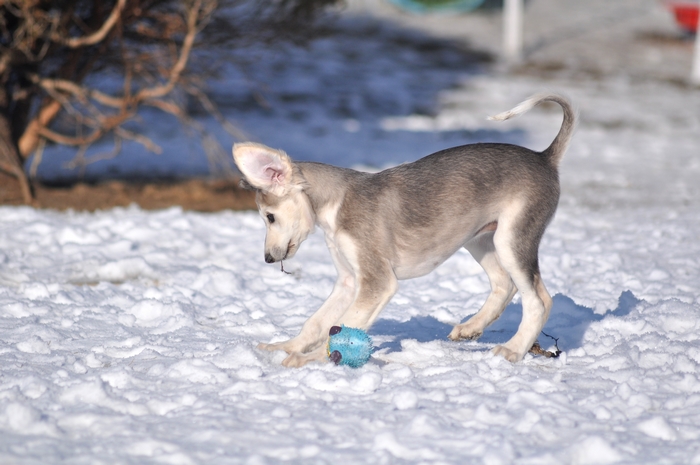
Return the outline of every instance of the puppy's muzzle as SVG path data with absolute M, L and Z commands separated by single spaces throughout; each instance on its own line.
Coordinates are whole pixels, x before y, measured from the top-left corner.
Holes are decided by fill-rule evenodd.
M 295 254 L 297 248 L 296 244 L 290 241 L 286 248 L 286 249 L 275 247 L 266 252 L 265 253 L 265 263 L 272 263 L 290 258 Z

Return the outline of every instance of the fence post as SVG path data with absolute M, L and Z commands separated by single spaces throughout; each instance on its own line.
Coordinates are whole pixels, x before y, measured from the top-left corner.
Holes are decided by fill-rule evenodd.
M 698 18 L 698 23 L 696 29 L 696 33 L 695 40 L 693 61 L 691 75 L 691 82 L 693 85 L 700 86 L 700 18 Z M 700 0 L 698 0 L 698 8 L 700 11 Z
M 523 0 L 505 0 L 503 13 L 504 17 L 503 24 L 504 29 L 503 33 L 504 45 L 504 57 L 506 61 L 511 63 L 516 62 L 522 59 L 523 41 Z

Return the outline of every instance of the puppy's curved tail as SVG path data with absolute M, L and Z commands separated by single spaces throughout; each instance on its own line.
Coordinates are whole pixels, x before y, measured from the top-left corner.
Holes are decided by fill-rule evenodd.
M 557 135 L 549 147 L 542 152 L 547 158 L 553 166 L 557 167 L 567 149 L 576 125 L 577 115 L 575 110 L 569 100 L 562 96 L 557 94 L 547 93 L 541 93 L 532 96 L 515 107 L 510 110 L 488 118 L 489 120 L 504 121 L 516 116 L 523 114 L 544 101 L 551 101 L 557 103 L 562 107 L 564 115 L 562 125 Z

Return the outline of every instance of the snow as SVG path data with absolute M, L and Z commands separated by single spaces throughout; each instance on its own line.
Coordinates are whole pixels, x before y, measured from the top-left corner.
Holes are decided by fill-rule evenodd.
M 395 113 L 358 106 L 349 125 L 346 116 L 324 119 L 323 105 L 311 99 L 308 120 L 252 112 L 250 123 L 260 139 L 298 153 L 344 165 L 379 167 L 415 158 L 441 146 L 485 136 L 542 149 L 552 139 L 562 118 L 557 107 L 541 107 L 507 123 L 487 122 L 485 117 L 506 110 L 542 88 L 564 92 L 578 104 L 582 120 L 561 167 L 562 203 L 540 246 L 543 278 L 555 301 L 545 333 L 557 339 L 562 355 L 557 359 L 529 356 L 516 365 L 489 354 L 492 347 L 507 340 L 516 331 L 522 310 L 517 298 L 479 341 L 451 342 L 446 337 L 452 326 L 475 313 L 489 292 L 487 277 L 466 252 L 459 252 L 429 276 L 404 282 L 370 332 L 378 349 L 369 363 L 358 370 L 319 363 L 292 370 L 279 365 L 285 354 L 258 351 L 257 343 L 291 338 L 332 289 L 336 274 L 321 233 L 312 234 L 283 272 L 263 261 L 264 224 L 255 212 L 194 213 L 175 208 L 150 213 L 133 207 L 90 213 L 45 211 L 20 206 L 0 208 L 0 463 L 368 463 L 600 464 L 613 463 L 700 463 L 700 155 L 700 92 L 673 82 L 611 75 L 596 80 L 562 76 L 541 79 L 526 75 L 480 74 L 470 71 L 436 94 L 435 112 L 418 112 L 410 95 L 413 80 L 390 90 L 406 108 Z M 325 42 L 308 52 L 332 55 L 332 42 Z M 554 348 L 554 340 L 544 335 L 538 340 L 546 348 Z M 328 132 L 303 131 L 316 124 L 326 124 Z

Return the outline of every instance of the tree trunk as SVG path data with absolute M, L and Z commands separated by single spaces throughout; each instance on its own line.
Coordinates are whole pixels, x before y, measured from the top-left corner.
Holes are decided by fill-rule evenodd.
M 6 88 L 3 84 L 0 88 L 0 198 L 6 199 L 7 203 L 14 203 L 12 199 L 17 198 L 21 198 L 23 203 L 28 204 L 33 204 L 33 198 L 31 186 L 23 168 L 23 163 L 12 134 L 12 128 L 7 114 L 8 106 L 8 97 Z

